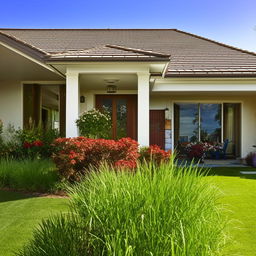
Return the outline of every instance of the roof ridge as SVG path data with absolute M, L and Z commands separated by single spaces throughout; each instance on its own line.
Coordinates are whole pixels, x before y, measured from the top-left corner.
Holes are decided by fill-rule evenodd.
M 0 30 L 0 35 L 2 35 L 8 38 L 24 45 L 25 46 L 30 48 L 36 51 L 44 54 L 45 55 L 50 55 L 47 52 L 37 47 L 35 47 L 35 46 L 24 41 L 19 39 L 16 37 L 8 34 L 1 31 Z
M 57 53 L 52 52 L 48 55 L 61 55 L 69 53 L 82 52 L 90 52 L 91 50 L 98 49 L 105 47 L 105 45 L 103 44 L 101 45 L 100 45 L 93 47 L 85 49 L 77 49 L 65 50 L 61 52 L 57 52 Z
M 229 45 L 215 40 L 205 37 L 197 35 L 192 33 L 177 29 L 173 29 L 173 31 L 174 31 L 188 35 L 196 38 L 210 42 L 218 45 L 232 49 L 238 51 L 256 56 L 256 52 L 248 51 L 249 50 L 244 50 L 244 49 Z
M 128 51 L 139 53 L 141 53 L 145 55 L 155 56 L 160 57 L 166 57 L 166 58 L 171 56 L 170 54 L 166 54 L 158 52 L 146 50 L 135 48 L 123 46 L 110 44 L 106 44 L 105 46 L 111 48 L 123 50 Z
M 129 30 L 139 30 L 137 31 L 146 30 L 166 30 L 171 30 L 175 31 L 177 29 L 171 28 L 0 28 L 0 30 L 36 30 L 40 31 L 45 30 L 78 30 L 76 31 L 83 30 L 96 30 L 100 31 L 105 30 L 107 31 L 112 30 L 116 31 Z

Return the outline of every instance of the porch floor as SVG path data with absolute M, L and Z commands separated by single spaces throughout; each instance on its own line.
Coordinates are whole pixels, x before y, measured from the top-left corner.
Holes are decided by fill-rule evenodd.
M 247 165 L 242 163 L 240 159 L 230 159 L 220 160 L 206 159 L 205 158 L 204 163 L 196 164 L 196 163 L 193 165 L 200 167 L 208 168 L 217 167 L 248 167 Z M 181 162 L 180 165 L 185 165 L 188 163 Z

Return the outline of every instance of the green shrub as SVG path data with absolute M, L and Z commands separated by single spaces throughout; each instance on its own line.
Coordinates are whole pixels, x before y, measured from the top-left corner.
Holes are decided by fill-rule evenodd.
M 85 177 L 84 181 L 70 189 L 72 211 L 79 216 L 78 221 L 83 226 L 84 234 L 83 239 L 74 236 L 73 243 L 69 244 L 78 253 L 72 255 L 128 255 L 144 256 L 149 255 L 171 255 L 175 256 L 196 255 L 216 255 L 220 252 L 223 241 L 223 232 L 224 224 L 218 203 L 218 191 L 210 184 L 194 169 L 185 167 L 181 168 L 174 166 L 171 161 L 158 167 L 151 163 L 139 166 L 136 173 L 123 171 L 117 172 L 106 167 L 102 167 L 101 172 L 95 172 Z M 26 249 L 26 253 L 20 254 L 20 256 L 31 255 L 36 256 L 47 255 L 33 249 L 40 245 L 40 251 L 59 251 L 53 256 L 68 255 L 63 245 L 68 240 L 70 235 L 65 233 L 61 236 L 57 233 L 55 238 L 56 229 L 60 220 L 51 226 L 43 223 L 41 229 L 36 232 L 33 241 Z M 81 243 L 87 246 L 87 254 L 76 248 Z M 49 239 L 57 241 L 58 237 L 60 242 L 43 244 Z M 38 236 L 43 241 L 35 242 Z M 69 219 L 65 225 L 69 226 Z
M 48 160 L 8 160 L 2 159 L 0 162 L 0 187 L 7 187 L 13 189 L 30 191 L 43 192 L 53 190 L 58 182 L 58 176 L 55 168 L 53 163 Z
M 81 136 L 84 136 L 90 138 L 103 138 L 107 139 L 110 138 L 111 124 L 111 117 L 108 112 L 104 112 L 104 113 L 98 110 L 94 109 L 88 111 L 86 111 L 82 113 L 76 123 L 79 129 Z

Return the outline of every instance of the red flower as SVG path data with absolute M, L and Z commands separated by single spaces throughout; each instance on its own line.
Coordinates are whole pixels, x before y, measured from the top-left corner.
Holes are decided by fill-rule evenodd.
M 43 142 L 39 140 L 35 140 L 37 141 L 34 141 L 32 145 L 36 147 L 40 147 L 43 146 Z
M 28 142 L 24 142 L 23 145 L 24 148 L 30 148 L 34 145 L 33 144 Z

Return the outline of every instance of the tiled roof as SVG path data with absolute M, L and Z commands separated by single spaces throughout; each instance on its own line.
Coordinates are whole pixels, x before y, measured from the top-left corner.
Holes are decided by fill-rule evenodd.
M 62 58 L 67 59 L 71 58 L 81 59 L 81 55 L 88 59 L 93 58 L 99 58 L 125 60 L 147 60 L 166 59 L 170 55 L 170 62 L 165 76 L 249 76 L 256 77 L 256 54 L 188 33 L 173 29 L 0 29 L 0 32 L 7 34 L 10 38 L 14 38 L 22 42 L 27 45 L 46 53 L 48 59 L 58 59 Z
M 70 60 L 79 59 L 94 59 L 94 60 L 98 59 L 111 60 L 114 58 L 116 60 L 164 60 L 169 61 L 170 55 L 158 53 L 151 51 L 147 51 L 139 49 L 129 48 L 121 46 L 113 45 L 105 45 L 83 50 L 73 50 L 65 51 L 61 53 L 53 53 L 48 56 L 48 60 L 61 60 L 66 59 Z

